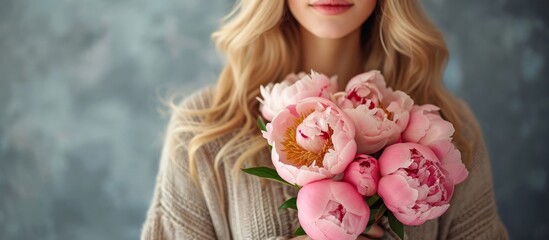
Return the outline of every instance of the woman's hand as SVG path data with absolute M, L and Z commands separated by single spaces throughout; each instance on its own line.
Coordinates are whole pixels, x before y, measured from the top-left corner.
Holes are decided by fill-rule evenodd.
M 363 240 L 372 239 L 379 239 L 384 236 L 384 229 L 379 226 L 378 224 L 374 224 L 366 234 L 366 236 L 360 235 L 357 239 Z
M 367 233 L 366 236 L 360 236 L 356 239 L 359 240 L 378 239 L 384 236 L 384 232 L 383 228 L 382 228 L 376 224 L 374 224 Z M 311 239 L 307 236 L 299 236 L 291 239 L 292 240 L 308 240 Z

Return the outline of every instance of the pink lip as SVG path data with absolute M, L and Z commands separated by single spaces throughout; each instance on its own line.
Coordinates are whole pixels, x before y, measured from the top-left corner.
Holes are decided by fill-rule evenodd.
M 345 0 L 318 0 L 320 1 L 316 1 L 309 5 L 311 7 L 322 14 L 330 16 L 341 14 L 345 12 L 351 8 L 354 4 L 351 3 Z

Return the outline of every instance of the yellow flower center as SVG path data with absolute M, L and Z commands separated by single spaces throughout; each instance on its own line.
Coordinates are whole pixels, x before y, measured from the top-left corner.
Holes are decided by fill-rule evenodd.
M 393 121 L 394 113 L 391 112 L 387 110 L 387 109 L 383 104 L 381 101 L 379 104 L 379 108 L 383 110 L 387 115 L 387 118 L 391 121 Z
M 333 144 L 331 138 L 333 130 L 329 127 L 329 133 L 330 137 L 325 141 L 321 151 L 317 153 L 308 151 L 304 149 L 296 142 L 296 138 L 297 128 L 304 120 L 310 113 L 308 114 L 302 114 L 299 118 L 295 119 L 294 123 L 286 131 L 282 142 L 283 150 L 286 154 L 286 159 L 284 163 L 294 166 L 298 168 L 302 166 L 311 166 L 314 162 L 317 167 L 323 167 L 323 161 L 324 157 L 328 150 L 333 148 Z

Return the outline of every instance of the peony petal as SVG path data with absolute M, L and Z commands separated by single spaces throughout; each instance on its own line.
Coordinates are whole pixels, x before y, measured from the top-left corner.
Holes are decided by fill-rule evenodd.
M 453 126 L 450 122 L 443 120 L 440 116 L 436 116 L 437 120 L 431 120 L 430 125 L 430 127 L 423 138 L 422 137 L 418 143 L 425 145 L 429 145 L 433 143 L 434 142 L 444 139 L 450 139 L 454 132 L 455 131 Z
M 429 104 L 425 104 L 418 107 L 420 107 L 424 112 L 435 113 L 439 113 L 437 112 L 441 109 L 435 105 Z
M 310 183 L 329 178 L 335 176 L 326 171 L 318 172 L 320 169 L 316 171 L 310 171 L 307 167 L 303 167 L 299 169 L 291 165 L 287 165 L 282 163 L 278 163 L 275 167 L 281 178 L 292 184 L 295 184 L 299 186 L 303 186 Z
M 330 79 L 326 76 L 321 74 L 313 73 L 314 77 L 308 75 L 298 74 L 300 75 L 292 74 L 287 76 L 286 79 L 279 83 L 266 85 L 260 87 L 260 92 L 261 98 L 258 98 L 261 104 L 260 111 L 266 120 L 270 121 L 275 117 L 277 113 L 284 109 L 288 106 L 297 104 L 301 100 L 310 97 L 321 97 L 329 99 L 333 91 L 337 90 L 337 84 L 334 79 Z
M 400 131 L 393 121 L 381 119 L 375 115 L 381 110 L 377 109 L 370 110 L 365 106 L 361 105 L 354 109 L 345 109 L 344 111 L 356 126 L 361 126 L 360 128 L 356 128 L 356 134 L 355 139 L 357 143 L 357 152 L 363 154 L 371 154 L 380 150 L 390 141 L 394 142 L 399 137 Z
M 369 210 L 362 198 L 350 184 L 343 182 L 338 182 L 328 179 L 309 184 L 303 187 L 298 193 L 297 202 L 299 222 L 307 234 L 314 239 L 355 239 L 362 231 L 366 227 L 369 216 Z M 326 209 L 332 200 L 336 204 L 342 204 L 346 211 L 342 224 L 335 224 L 333 215 L 328 219 L 324 219 L 326 213 Z M 367 212 L 360 215 L 353 214 L 357 207 L 362 206 Z M 332 198 L 336 196 L 344 198 L 344 202 L 340 202 Z M 356 198 L 350 201 L 347 195 L 351 195 L 351 198 Z M 355 194 L 349 194 L 351 191 L 355 191 Z
M 453 144 L 450 139 L 443 139 L 438 141 L 434 142 L 429 145 L 427 145 L 435 154 L 441 161 L 441 163 L 444 163 L 444 159 L 448 157 L 451 153 L 452 154 L 452 158 L 461 158 L 461 155 L 459 151 L 455 152 L 452 151 L 457 149 L 455 147 Z M 455 155 L 458 154 L 460 155 Z
M 328 239 L 323 231 L 327 229 L 324 225 L 322 228 L 317 225 L 323 219 L 319 219 L 323 214 L 332 194 L 325 191 L 333 181 L 329 180 L 324 180 L 304 186 L 298 193 L 297 201 L 298 213 L 298 218 L 301 226 L 307 234 L 310 237 L 314 239 Z M 342 232 L 342 229 L 337 230 L 338 226 L 333 226 L 328 231 Z
M 355 161 L 351 162 L 344 172 L 343 181 L 347 182 L 356 187 L 359 193 L 364 196 L 370 196 L 374 195 L 377 191 L 377 185 L 380 177 L 376 159 L 370 156 L 361 154 L 355 157 Z M 369 167 L 364 167 L 360 166 L 364 163 L 369 163 Z
M 325 239 L 334 240 L 340 240 L 349 239 L 355 240 L 356 238 L 360 233 L 356 234 L 353 239 L 353 234 L 347 234 L 347 232 L 341 227 L 330 221 L 322 219 L 321 219 L 316 222 L 316 224 L 319 230 L 320 228 L 321 234 L 322 234 L 319 239 L 323 239 L 322 238 L 323 235 Z M 317 239 L 316 237 L 310 236 L 313 239 Z
M 285 109 L 280 112 L 275 116 L 270 124 L 272 125 L 272 130 L 271 139 L 275 142 L 282 142 L 283 139 L 287 128 L 293 125 L 295 120 L 298 116 L 297 117 L 291 112 L 295 110 L 295 106 L 289 106 L 289 107 Z
M 458 184 L 464 181 L 467 177 L 469 173 L 465 165 L 460 161 L 456 161 L 452 162 L 448 162 L 442 165 L 441 167 L 446 170 L 449 174 L 450 179 L 452 179 L 452 183 L 454 184 Z
M 306 219 L 308 220 L 302 220 L 303 217 L 299 217 L 299 211 L 298 214 L 298 218 L 300 225 L 303 229 L 309 238 L 313 239 L 326 240 L 330 240 L 323 234 L 322 229 L 318 227 L 316 222 L 320 220 L 312 220 Z
M 365 215 L 369 215 L 369 209 L 360 193 L 358 193 L 357 189 L 350 184 L 346 182 L 333 182 L 330 187 L 331 187 L 330 191 L 332 192 L 335 200 L 343 205 L 347 210 L 347 211 L 355 214 L 360 216 Z
M 416 188 L 415 188 L 418 192 L 418 199 L 423 200 L 428 196 L 430 190 L 428 185 L 423 184 Z
M 410 187 L 408 183 L 404 177 L 399 175 L 389 175 L 381 178 L 378 185 L 378 193 L 383 200 L 386 205 L 390 210 L 394 212 L 399 208 L 404 207 L 408 207 L 414 204 L 418 198 L 418 191 Z
M 410 142 L 417 143 L 420 139 L 424 137 L 428 129 L 429 129 L 430 123 L 429 119 L 424 115 L 422 109 L 414 106 L 410 115 L 408 125 L 402 135 L 403 140 L 406 142 Z
M 273 145 L 274 143 L 272 135 L 273 133 L 273 128 L 271 123 L 267 123 L 265 127 L 266 129 L 266 131 L 260 131 L 262 132 L 262 136 L 266 139 L 269 145 Z
M 364 82 L 371 82 L 375 84 L 379 87 L 382 88 L 386 88 L 385 81 L 379 70 L 371 70 L 371 71 L 360 74 L 352 78 L 348 83 L 345 90 L 347 92 L 351 91 L 356 85 L 360 85 Z
M 338 91 L 338 77 L 336 76 L 332 76 L 329 81 L 330 81 L 330 83 L 328 89 L 329 93 L 334 94 Z
M 419 151 L 423 156 L 425 158 L 428 160 L 441 163 L 440 162 L 439 158 L 437 156 L 430 148 L 420 144 L 414 143 L 405 143 L 403 144 L 407 144 L 409 149 L 415 149 Z
M 440 159 L 442 168 L 448 172 L 450 178 L 454 184 L 458 184 L 465 180 L 468 175 L 468 171 L 466 167 L 463 163 L 461 159 L 461 154 L 459 150 L 448 140 L 442 140 L 437 142 L 430 146 L 429 146 L 437 156 Z
M 300 186 L 304 186 L 311 183 L 328 178 L 332 178 L 335 174 L 327 174 L 309 170 L 311 168 L 317 168 L 315 167 L 307 167 L 303 166 L 299 171 L 295 179 L 295 184 L 299 185 Z
M 401 168 L 407 168 L 412 162 L 410 152 L 410 146 L 406 143 L 396 143 L 384 149 L 384 150 L 378 160 L 379 167 L 381 175 L 382 176 L 388 175 L 396 171 Z
M 326 192 L 326 188 L 330 188 L 330 184 L 334 181 L 330 180 L 324 180 L 309 184 L 304 186 L 299 190 L 297 198 L 298 216 L 301 222 L 305 220 L 311 222 L 315 221 L 321 217 L 324 212 L 326 206 L 331 197 L 331 193 Z
M 445 204 L 445 205 L 438 206 L 434 206 L 425 212 L 415 212 L 417 213 L 411 215 L 407 214 L 398 213 L 394 213 L 395 217 L 404 224 L 407 225 L 412 226 L 416 226 L 424 224 L 426 221 L 434 219 L 439 217 L 444 213 L 446 212 L 449 206 L 449 204 Z
M 434 219 L 439 217 L 447 211 L 447 210 L 450 206 L 450 204 L 446 204 L 439 206 L 435 206 L 431 208 L 427 213 L 426 211 L 425 221 Z
M 298 169 L 297 167 L 291 165 L 285 164 L 280 161 L 280 156 L 284 155 L 284 152 L 278 152 L 275 145 L 271 152 L 271 156 L 273 164 L 280 177 L 286 181 L 292 184 L 296 184 L 300 186 L 303 186 L 309 183 L 324 179 L 333 177 L 334 175 L 326 171 L 321 172 L 312 170 L 310 169 L 319 169 L 315 167 L 302 167 Z
M 387 111 L 393 113 L 393 118 L 392 123 L 393 121 L 397 125 L 399 129 L 399 133 L 405 130 L 408 125 L 410 116 L 410 112 L 413 105 L 413 101 L 410 96 L 403 92 L 398 90 L 385 95 L 384 102 Z
M 348 164 L 352 162 L 356 153 L 357 145 L 354 139 L 348 139 L 346 145 L 342 148 L 339 146 L 335 147 L 335 151 L 325 154 L 324 165 L 329 169 L 331 173 L 335 175 L 344 172 Z M 334 143 L 334 145 L 339 144 L 339 143 Z
M 406 225 L 413 226 L 422 225 L 425 221 L 420 219 L 420 217 L 421 213 L 419 211 L 415 210 L 409 210 L 409 212 L 403 212 L 390 210 L 392 211 L 394 216 L 402 223 Z
M 271 157 L 272 163 L 280 177 L 286 181 L 292 184 L 296 184 L 296 175 L 297 177 L 299 171 L 296 167 L 289 165 L 287 165 L 281 162 L 280 155 L 275 144 L 272 146 Z M 283 152 L 280 153 L 284 154 Z

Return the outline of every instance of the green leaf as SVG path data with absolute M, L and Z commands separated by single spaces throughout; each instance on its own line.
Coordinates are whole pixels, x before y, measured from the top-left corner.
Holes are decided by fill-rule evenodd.
M 261 116 L 258 116 L 257 122 L 258 126 L 260 129 L 260 130 L 264 131 L 268 131 L 266 129 L 266 125 Z
M 369 207 L 372 207 L 380 198 L 380 196 L 376 194 L 367 199 L 367 203 Z
M 370 197 L 366 200 L 366 202 L 370 208 L 371 209 L 378 209 L 384 204 L 383 199 L 377 194 Z
M 364 234 L 366 234 L 375 223 L 375 216 L 377 212 L 380 209 L 371 209 L 370 212 L 370 214 L 367 226 L 363 233 Z
M 290 199 L 289 199 L 282 204 L 279 208 L 280 209 L 285 209 L 289 208 L 298 210 L 297 209 L 296 201 L 298 199 L 295 197 Z
M 404 239 L 404 227 L 402 223 L 394 216 L 392 212 L 389 212 L 388 217 L 389 224 L 392 231 L 399 236 L 400 239 Z
M 275 169 L 270 168 L 266 167 L 254 167 L 256 168 L 252 168 L 242 169 L 244 172 L 252 175 L 277 181 L 291 186 L 295 187 L 295 185 L 293 185 L 282 179 L 278 174 Z
M 306 235 L 306 234 L 302 227 L 301 226 L 295 230 L 294 234 L 295 236 L 299 236 Z
M 384 215 L 387 209 L 388 208 L 384 205 L 386 204 L 382 204 L 380 208 L 378 210 L 375 216 L 375 222 L 378 223 L 383 215 Z
M 257 123 L 257 124 L 261 131 L 267 131 L 266 129 L 266 125 L 264 121 L 261 116 L 258 116 Z M 272 151 L 272 146 L 270 145 L 268 145 L 269 150 Z
M 375 217 L 379 210 L 380 209 L 371 209 L 369 220 L 368 224 L 370 225 L 371 223 L 372 225 L 375 224 Z

